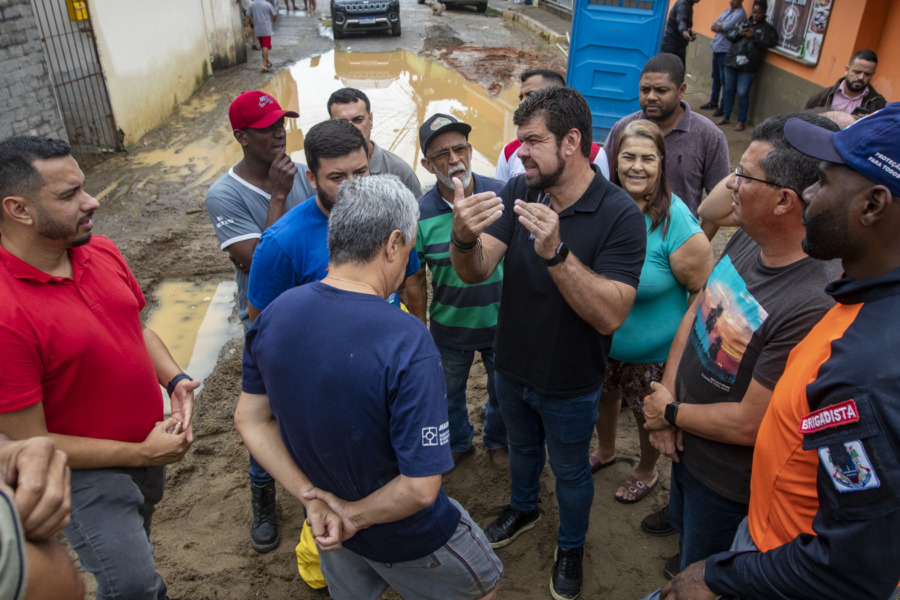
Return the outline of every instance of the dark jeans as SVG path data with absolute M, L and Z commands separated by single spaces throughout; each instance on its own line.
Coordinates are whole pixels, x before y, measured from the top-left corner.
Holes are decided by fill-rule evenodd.
M 712 84 L 710 100 L 711 104 L 719 105 L 720 93 L 724 84 L 725 62 L 725 58 L 728 52 L 714 52 L 712 56 Z
M 545 463 L 545 445 L 556 482 L 556 493 L 559 509 L 558 545 L 565 551 L 583 546 L 589 523 L 589 516 L 594 493 L 594 484 L 589 461 L 590 442 L 598 413 L 599 389 L 582 397 L 566 398 L 540 395 L 532 389 L 509 379 L 497 372 L 495 376 L 497 394 L 506 424 L 510 450 L 511 495 L 510 504 L 514 509 L 527 512 L 537 508 L 541 486 L 539 479 Z
M 250 467 L 248 471 L 250 482 L 258 486 L 264 486 L 273 481 L 274 479 L 256 460 L 252 455 L 249 455 Z
M 686 61 L 686 45 L 678 45 L 669 43 L 664 40 L 662 44 L 661 51 L 663 53 L 669 53 L 678 56 L 681 60 L 684 65 Z
M 156 505 L 162 497 L 165 481 L 165 466 L 154 467 L 78 470 L 71 470 L 72 507 L 71 521 L 64 531 L 65 535 L 85 570 L 94 575 L 98 587 L 96 596 L 98 600 L 116 599 L 129 600 L 165 600 L 167 587 L 156 570 L 149 537 L 151 518 Z
M 441 356 L 447 397 L 450 432 L 450 451 L 461 452 L 468 450 L 472 445 L 474 429 L 469 420 L 466 393 L 467 384 L 471 367 L 474 361 L 475 350 L 459 350 L 438 346 Z M 494 381 L 494 354 L 492 349 L 488 348 L 479 351 L 486 371 L 488 399 L 484 407 L 483 430 L 482 436 L 485 448 L 490 449 L 506 448 L 507 444 L 506 428 L 496 395 Z
M 682 570 L 693 563 L 730 548 L 741 521 L 748 515 L 748 504 L 732 501 L 714 492 L 694 478 L 682 464 L 673 462 L 670 485 L 669 517 L 671 523 L 680 534 L 679 543 Z
M 756 74 L 755 72 L 747 72 L 739 71 L 727 66 L 725 68 L 723 98 L 723 117 L 729 119 L 731 115 L 736 94 L 738 101 L 738 122 L 745 123 L 747 119 L 749 110 L 749 93 L 751 86 Z

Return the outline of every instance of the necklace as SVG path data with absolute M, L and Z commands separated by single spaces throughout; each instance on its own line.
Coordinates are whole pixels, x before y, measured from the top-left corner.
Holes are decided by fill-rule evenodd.
M 327 279 L 329 278 L 334 280 L 353 284 L 367 287 L 373 291 L 377 295 L 381 296 L 376 289 L 368 283 L 351 280 L 337 277 L 329 274 L 326 278 Z

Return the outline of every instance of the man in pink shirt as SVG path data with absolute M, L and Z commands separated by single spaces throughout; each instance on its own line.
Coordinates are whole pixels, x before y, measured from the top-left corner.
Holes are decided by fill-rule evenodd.
M 876 71 L 878 60 L 876 53 L 872 50 L 864 49 L 854 54 L 846 68 L 845 76 L 839 80 L 835 85 L 811 96 L 806 105 L 806 109 L 821 107 L 828 109 L 841 111 L 858 116 L 863 116 L 884 108 L 887 100 L 869 84 Z

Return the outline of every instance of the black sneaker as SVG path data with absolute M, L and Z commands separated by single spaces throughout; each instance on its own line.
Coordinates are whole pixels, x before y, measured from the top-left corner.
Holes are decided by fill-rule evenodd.
M 714 109 L 718 108 L 718 103 L 708 102 L 699 107 L 700 109 L 705 110 Z
M 674 578 L 681 571 L 680 566 L 681 563 L 680 558 L 680 552 L 667 560 L 664 566 L 664 574 L 666 578 L 670 580 Z
M 550 582 L 551 596 L 556 600 L 573 600 L 578 597 L 581 591 L 583 575 L 582 565 L 583 553 L 583 547 L 575 548 L 567 551 L 557 547 L 555 554 L 555 562 Z
M 274 480 L 260 487 L 251 482 L 250 486 L 252 495 L 251 499 L 252 507 L 252 519 L 250 531 L 251 545 L 257 553 L 267 553 L 277 548 L 280 542 L 280 537 L 277 529 L 276 506 L 276 493 Z
M 484 530 L 485 534 L 493 549 L 500 548 L 509 544 L 522 533 L 534 527 L 541 515 L 538 507 L 529 512 L 522 512 L 507 506 L 498 518 L 488 525 Z
M 651 535 L 660 537 L 669 535 L 677 532 L 671 524 L 669 520 L 668 505 L 661 510 L 651 514 L 644 518 L 641 522 L 641 529 L 645 532 Z
M 713 117 L 720 117 L 724 115 L 724 112 L 722 108 L 717 108 L 712 114 Z

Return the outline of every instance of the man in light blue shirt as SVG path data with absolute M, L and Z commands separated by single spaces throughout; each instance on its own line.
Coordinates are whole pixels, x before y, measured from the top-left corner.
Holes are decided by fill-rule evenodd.
M 714 109 L 713 116 L 722 116 L 723 108 L 720 104 L 720 93 L 724 81 L 725 57 L 732 44 L 727 38 L 725 34 L 728 30 L 736 26 L 748 16 L 742 6 L 742 0 L 730 0 L 730 6 L 711 24 L 711 30 L 716 33 L 710 45 L 713 54 L 712 69 L 712 86 L 710 100 L 699 108 L 704 109 Z

